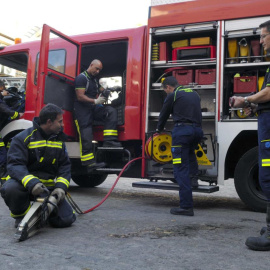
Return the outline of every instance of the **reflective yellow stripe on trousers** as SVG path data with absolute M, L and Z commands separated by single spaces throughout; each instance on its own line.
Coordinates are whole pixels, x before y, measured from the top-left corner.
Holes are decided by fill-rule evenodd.
M 118 131 L 116 130 L 104 130 L 103 133 L 104 136 L 118 136 Z
M 270 166 L 270 159 L 262 159 L 262 167 Z
M 181 164 L 181 158 L 175 158 L 177 159 L 173 159 L 173 164 Z
M 93 159 L 94 157 L 93 153 L 89 154 L 81 156 L 81 161 L 85 161 Z
M 11 217 L 15 218 L 19 218 L 25 216 L 28 211 L 30 210 L 31 206 L 31 204 L 30 204 L 26 211 L 24 213 L 17 215 L 13 214 L 12 212 L 10 213 Z

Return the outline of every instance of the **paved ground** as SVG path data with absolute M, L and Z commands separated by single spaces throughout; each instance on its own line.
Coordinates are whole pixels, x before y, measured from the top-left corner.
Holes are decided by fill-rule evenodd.
M 16 242 L 13 238 L 14 232 L 13 221 L 9 216 L 9 211 L 0 199 L 0 249 L 1 270 L 26 269 L 104 270 L 139 269 L 168 270 L 172 269 L 197 270 L 240 270 L 269 269 L 269 252 L 255 252 L 248 249 L 244 245 L 246 237 L 258 234 L 265 221 L 265 214 L 249 211 L 235 193 L 232 180 L 227 181 L 221 191 L 215 194 L 194 194 L 195 210 L 195 217 L 186 217 L 174 216 L 169 213 L 170 208 L 178 206 L 178 194 L 174 191 L 145 190 L 132 188 L 131 184 L 133 180 L 122 178 L 107 201 L 94 211 L 88 214 L 78 216 L 76 221 L 72 227 L 64 229 L 43 228 L 38 234 L 24 242 Z M 90 189 L 84 189 L 72 184 L 69 192 L 82 210 L 86 210 L 94 206 L 104 197 L 115 180 L 114 175 L 98 188 Z

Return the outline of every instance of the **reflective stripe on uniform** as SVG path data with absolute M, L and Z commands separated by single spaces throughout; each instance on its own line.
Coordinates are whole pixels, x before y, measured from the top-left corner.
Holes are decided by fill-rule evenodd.
M 75 120 L 75 125 L 76 125 L 79 136 L 79 140 L 80 150 L 81 161 L 85 161 L 90 160 L 94 158 L 94 154 L 92 153 L 85 155 L 82 154 L 82 148 L 81 135 L 79 125 L 77 120 Z
M 31 175 L 27 175 L 21 180 L 23 181 L 21 181 L 24 187 L 26 187 L 26 186 L 30 180 L 36 178 L 35 176 Z
M 175 158 L 177 159 L 173 159 L 173 164 L 181 164 L 181 158 Z
M 262 167 L 270 166 L 270 159 L 262 159 Z
M 31 133 L 31 134 L 27 136 L 24 140 L 24 143 L 27 139 L 27 138 L 31 137 L 34 132 L 38 130 L 36 129 L 34 129 Z
M 19 113 L 17 112 L 15 112 L 13 116 L 10 118 L 13 119 L 17 118 Z
M 0 147 L 4 147 L 5 146 L 4 142 L 0 142 Z
M 75 120 L 75 124 L 79 135 L 79 140 L 80 150 L 80 154 L 82 157 L 82 150 L 81 135 L 79 125 L 77 120 Z
M 193 92 L 193 90 L 189 88 L 181 88 L 184 86 L 178 86 L 176 90 L 175 89 L 174 98 L 174 103 L 176 99 L 176 95 L 178 91 L 191 92 Z
M 118 131 L 116 130 L 104 130 L 103 133 L 104 136 L 118 136 Z
M 66 179 L 62 177 L 58 177 L 56 180 L 57 183 L 60 182 L 66 185 L 68 189 L 69 185 L 69 181 Z
M 17 215 L 13 214 L 12 212 L 10 213 L 11 217 L 16 218 L 22 217 L 25 216 L 30 209 L 31 208 L 31 204 L 30 204 L 26 211 L 24 213 Z
M 90 160 L 94 158 L 94 154 L 93 153 L 89 153 L 91 154 L 83 155 L 81 157 L 81 161 L 85 161 Z
M 29 150 L 30 149 L 42 147 L 47 147 L 58 148 L 62 149 L 62 142 L 49 141 L 43 140 L 41 141 L 30 142 L 28 145 Z
M 53 179 L 46 179 L 48 180 L 43 179 L 39 179 L 44 185 L 48 187 L 49 186 L 55 186 L 55 183 Z

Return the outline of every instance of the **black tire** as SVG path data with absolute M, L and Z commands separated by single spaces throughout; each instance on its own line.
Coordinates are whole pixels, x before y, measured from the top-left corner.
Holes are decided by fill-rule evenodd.
M 252 210 L 265 213 L 266 209 L 267 201 L 265 196 L 263 193 L 259 183 L 258 174 L 258 147 L 254 147 L 248 151 L 241 157 L 236 166 L 234 176 L 234 181 L 236 190 L 241 200 Z
M 72 179 L 75 183 L 81 187 L 95 187 L 103 183 L 107 177 L 107 174 L 93 174 L 91 175 L 72 175 Z

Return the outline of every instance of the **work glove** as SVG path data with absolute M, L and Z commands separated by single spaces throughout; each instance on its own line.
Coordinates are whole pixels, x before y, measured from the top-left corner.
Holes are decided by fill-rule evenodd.
M 42 193 L 46 193 L 49 194 L 49 190 L 47 189 L 43 183 L 38 183 L 33 187 L 32 191 L 32 195 L 34 195 L 36 197 L 42 194 Z
M 96 105 L 98 104 L 102 104 L 106 102 L 106 98 L 100 95 L 98 95 L 100 96 L 96 99 L 94 101 Z
M 52 191 L 51 196 L 55 196 L 55 197 L 57 201 L 57 203 L 58 203 L 64 199 L 65 197 L 65 191 L 61 188 L 56 188 Z
M 108 97 L 111 96 L 111 90 L 107 88 L 108 89 L 104 89 L 101 94 L 101 96 L 105 97 L 106 99 L 110 98 Z

